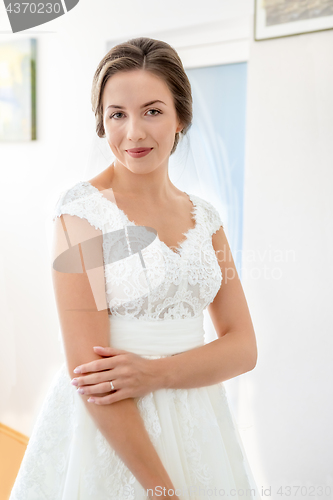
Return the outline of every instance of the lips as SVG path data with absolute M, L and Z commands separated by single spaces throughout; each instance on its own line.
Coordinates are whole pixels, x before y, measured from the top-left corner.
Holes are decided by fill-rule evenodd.
M 148 151 L 152 149 L 153 148 L 132 148 L 134 149 L 129 149 L 126 151 L 133 153 L 138 153 Z

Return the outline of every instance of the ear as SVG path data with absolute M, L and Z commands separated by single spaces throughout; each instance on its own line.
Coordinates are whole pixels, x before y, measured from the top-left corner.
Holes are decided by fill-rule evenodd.
M 181 122 L 178 122 L 178 126 L 176 130 L 176 133 L 178 133 L 184 128 Z

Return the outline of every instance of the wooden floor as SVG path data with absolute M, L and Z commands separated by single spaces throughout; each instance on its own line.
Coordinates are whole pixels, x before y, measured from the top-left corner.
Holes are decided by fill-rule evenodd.
M 8 500 L 13 485 L 22 460 L 29 440 L 28 437 L 1 423 L 0 424 L 0 500 Z

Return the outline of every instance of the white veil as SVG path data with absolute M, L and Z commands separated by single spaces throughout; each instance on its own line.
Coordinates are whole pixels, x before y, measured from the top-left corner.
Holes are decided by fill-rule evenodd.
M 88 180 L 94 177 L 101 172 L 111 165 L 115 157 L 111 150 L 106 138 L 99 138 L 95 131 L 91 140 L 91 144 L 84 172 L 83 173 L 83 180 Z

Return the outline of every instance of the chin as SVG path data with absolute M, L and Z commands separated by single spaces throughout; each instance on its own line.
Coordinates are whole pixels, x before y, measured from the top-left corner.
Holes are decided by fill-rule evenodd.
M 139 165 L 135 168 L 127 166 L 125 167 L 133 173 L 136 174 L 148 174 L 154 171 L 156 168 L 157 167 L 153 168 L 143 165 Z

